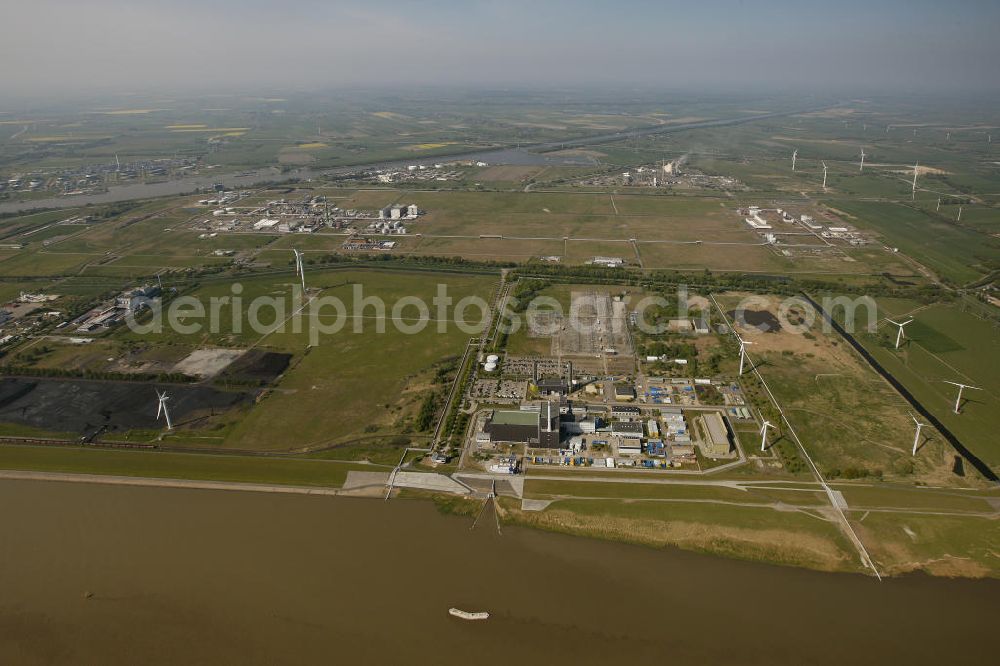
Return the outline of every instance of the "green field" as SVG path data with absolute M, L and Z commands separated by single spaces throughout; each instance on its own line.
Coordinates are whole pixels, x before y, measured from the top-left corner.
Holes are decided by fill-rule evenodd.
M 958 284 L 963 284 L 974 280 L 1000 264 L 1000 240 L 952 224 L 937 215 L 904 204 L 846 200 L 830 201 L 831 206 L 850 215 L 849 220 L 856 225 L 873 229 L 883 235 L 886 243 L 926 264 L 943 278 Z
M 1000 464 L 1000 448 L 997 444 L 996 433 L 1000 423 L 1000 334 L 992 323 L 975 316 L 976 308 L 965 310 L 960 303 L 945 303 L 922 307 L 917 302 L 880 300 L 880 306 L 888 316 L 898 321 L 903 316 L 913 316 L 914 322 L 906 327 L 907 341 L 898 351 L 894 349 L 895 333 L 890 324 L 883 324 L 877 337 L 862 333 L 856 337 L 873 356 L 909 390 L 968 447 L 994 469 Z M 961 416 L 952 413 L 957 389 L 945 381 L 954 381 L 980 387 L 985 390 L 964 392 Z
M 615 483 L 609 479 L 599 482 L 529 479 L 525 484 L 525 495 L 532 498 L 607 498 L 659 500 L 683 502 L 688 501 L 770 506 L 777 502 L 799 505 L 822 506 L 828 501 L 820 489 L 806 491 L 793 489 L 785 490 L 773 487 L 757 489 L 750 487 L 746 490 L 723 486 L 706 486 L 677 484 L 637 483 Z
M 958 485 L 982 483 L 978 478 L 964 479 L 953 474 L 954 451 L 944 439 L 930 428 L 924 428 L 924 440 L 916 457 L 911 452 L 914 432 L 906 401 L 834 332 L 825 333 L 819 326 L 814 326 L 805 335 L 783 330 L 775 333 L 740 332 L 754 344 L 751 355 L 809 454 L 827 478 L 860 476 L 902 480 L 933 485 Z M 739 299 L 735 294 L 720 299 L 724 307 L 732 307 Z M 775 312 L 777 299 L 772 299 L 767 309 Z
M 508 509 L 504 518 L 515 523 L 538 528 L 660 547 L 668 545 L 734 557 L 830 570 L 857 570 L 850 546 L 833 524 L 810 513 L 779 511 L 769 508 L 707 504 L 682 504 L 670 502 L 607 499 L 593 500 L 558 500 L 543 511 L 527 512 Z
M 444 357 L 460 355 L 469 336 L 448 322 L 444 333 L 438 332 L 434 322 L 413 336 L 397 330 L 391 321 L 351 318 L 339 333 L 320 336 L 317 346 L 310 346 L 308 321 L 302 323 L 302 333 L 295 333 L 291 321 L 284 331 L 264 335 L 251 331 L 248 311 L 240 334 L 230 326 L 209 337 L 195 336 L 199 344 L 289 352 L 295 358 L 278 387 L 216 440 L 219 445 L 231 448 L 284 450 L 328 444 L 379 431 L 402 430 L 428 389 L 423 376 Z M 486 278 L 374 272 L 317 272 L 310 274 L 310 284 L 323 295 L 342 299 L 350 318 L 355 310 L 354 285 L 361 285 L 364 296 L 384 299 L 391 317 L 391 306 L 405 296 L 416 296 L 430 304 L 438 284 L 445 284 L 455 301 L 470 295 L 488 298 L 492 280 Z M 289 278 L 255 278 L 242 282 L 245 302 L 256 296 L 291 297 Z M 205 300 L 230 294 L 230 284 L 219 284 L 201 288 L 192 295 Z M 163 342 L 188 343 L 187 336 L 164 332 Z M 331 308 L 317 320 L 326 326 L 332 325 L 336 313 Z M 402 322 L 413 324 L 415 309 L 404 310 Z M 375 309 L 358 310 L 362 317 L 375 317 Z M 232 310 L 222 310 L 223 321 L 230 323 Z M 130 333 L 129 339 L 145 339 Z M 386 331 L 377 333 L 380 322 Z

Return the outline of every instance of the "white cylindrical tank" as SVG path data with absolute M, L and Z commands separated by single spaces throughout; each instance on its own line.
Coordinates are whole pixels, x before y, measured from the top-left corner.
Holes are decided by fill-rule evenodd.
M 492 354 L 487 356 L 486 361 L 487 363 L 491 363 L 496 364 L 499 360 L 499 356 L 494 354 Z
M 493 362 L 487 362 L 484 366 L 484 370 L 487 372 L 492 372 L 496 370 L 497 368 L 497 364 Z

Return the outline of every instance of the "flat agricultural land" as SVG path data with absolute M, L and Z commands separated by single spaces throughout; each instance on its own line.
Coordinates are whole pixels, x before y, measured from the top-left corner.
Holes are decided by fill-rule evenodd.
M 952 473 L 955 453 L 949 444 L 930 427 L 924 429 L 921 446 L 916 457 L 911 455 L 914 432 L 908 403 L 886 382 L 835 332 L 825 332 L 817 325 L 803 333 L 783 330 L 763 333 L 752 327 L 742 327 L 739 334 L 752 343 L 749 352 L 805 447 L 824 475 L 831 478 L 858 473 L 915 481 L 933 485 L 959 485 L 982 483 L 979 479 L 959 477 Z M 754 310 L 777 312 L 779 298 L 758 296 Z M 719 299 L 727 309 L 739 302 L 739 296 L 731 294 Z
M 355 189 L 318 186 L 257 191 L 237 203 L 245 211 L 271 200 L 321 195 L 342 208 L 372 212 L 394 202 L 415 203 L 426 213 L 407 223 L 408 235 L 392 237 L 397 246 L 388 255 L 461 256 L 469 259 L 527 263 L 555 255 L 566 265 L 584 265 L 596 256 L 621 257 L 629 265 L 655 270 L 682 270 L 784 274 L 876 275 L 887 272 L 908 279 L 916 270 L 880 246 L 854 248 L 828 245 L 809 235 L 789 236 L 789 242 L 804 244 L 801 248 L 774 247 L 748 228 L 736 210 L 742 203 L 728 197 L 569 191 L 414 191 L 385 188 Z M 286 265 L 293 246 L 307 253 L 330 254 L 341 252 L 346 233 L 325 230 L 312 234 L 273 234 L 238 232 L 205 233 L 194 226 L 210 213 L 187 196 L 145 203 L 105 221 L 45 229 L 20 250 L 10 249 L 0 255 L 0 276 L 80 275 L 134 279 L 159 273 L 180 273 L 205 267 L 229 267 L 235 260 Z M 23 222 L 25 228 L 36 228 L 52 218 L 33 216 Z M 231 256 L 216 256 L 219 250 L 233 252 Z M 354 225 L 363 232 L 365 222 Z
M 848 214 L 848 221 L 860 227 L 874 229 L 882 235 L 888 245 L 895 247 L 923 263 L 944 278 L 958 284 L 970 282 L 983 275 L 1000 260 L 1000 239 L 956 225 L 941 215 L 908 204 L 865 201 L 841 201 L 830 202 L 833 207 Z
M 438 332 L 436 320 L 417 333 L 408 334 L 396 329 L 395 323 L 414 324 L 417 311 L 411 307 L 401 312 L 400 320 L 392 320 L 391 307 L 404 297 L 418 297 L 430 306 L 439 284 L 445 285 L 455 301 L 474 294 L 488 299 L 494 281 L 489 278 L 417 273 L 362 271 L 311 272 L 308 283 L 322 296 L 341 298 L 348 315 L 340 332 L 320 335 L 316 346 L 310 346 L 309 321 L 302 322 L 302 332 L 294 332 L 294 322 L 263 335 L 249 330 L 249 313 L 239 334 L 229 326 L 203 340 L 213 346 L 257 349 L 293 354 L 292 363 L 279 382 L 245 415 L 216 438 L 205 432 L 206 441 L 225 448 L 285 450 L 326 445 L 379 432 L 399 432 L 418 407 L 429 387 L 424 375 L 445 357 L 460 355 L 470 335 L 459 330 L 451 321 L 442 322 L 446 332 Z M 292 278 L 253 278 L 242 282 L 245 302 L 258 295 L 290 300 Z M 364 298 L 380 298 L 387 304 L 385 320 L 373 306 L 355 309 L 355 289 L 361 289 Z M 229 283 L 203 287 L 192 295 L 203 300 L 232 293 Z M 331 306 L 317 313 L 317 322 L 331 328 L 339 317 Z M 163 333 L 171 343 L 182 341 L 186 336 Z M 268 324 L 275 319 L 269 314 L 262 316 Z
M 985 305 L 960 301 L 927 305 L 912 300 L 878 299 L 881 315 L 899 321 L 913 317 L 914 322 L 906 327 L 906 338 L 898 351 L 894 347 L 896 328 L 886 321 L 881 321 L 876 335 L 862 333 L 855 336 L 875 358 L 891 373 L 966 446 L 995 470 L 1000 466 L 1000 444 L 996 435 L 1000 426 L 1000 333 L 994 324 L 976 315 Z M 952 381 L 979 387 L 983 390 L 966 390 L 963 395 L 962 414 L 956 415 L 953 410 L 958 388 L 945 382 Z

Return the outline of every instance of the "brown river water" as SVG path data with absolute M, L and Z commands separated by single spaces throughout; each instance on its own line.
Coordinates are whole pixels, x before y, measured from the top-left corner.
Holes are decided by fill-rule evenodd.
M 471 519 L 439 515 L 429 502 L 326 497 L 0 480 L 0 664 L 602 664 L 886 664 L 997 663 L 1000 581 L 945 580 L 916 575 L 880 583 L 864 576 L 827 574 L 731 560 L 673 550 L 657 550 L 508 527 L 498 536 L 490 515 L 470 532 Z M 447 615 L 448 607 L 491 611 L 488 622 L 466 622 Z

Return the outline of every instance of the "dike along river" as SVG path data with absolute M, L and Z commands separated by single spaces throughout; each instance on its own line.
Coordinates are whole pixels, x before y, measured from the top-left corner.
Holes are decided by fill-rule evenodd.
M 916 576 L 879 583 L 863 576 L 826 574 L 743 562 L 671 550 L 655 550 L 513 528 L 498 536 L 488 520 L 471 532 L 469 519 L 439 515 L 430 503 L 43 482 L 0 481 L 3 532 L 0 538 L 0 664 L 532 664 L 981 664 L 996 663 L 999 581 L 950 580 Z M 449 607 L 490 611 L 488 622 L 465 622 L 447 615 Z

